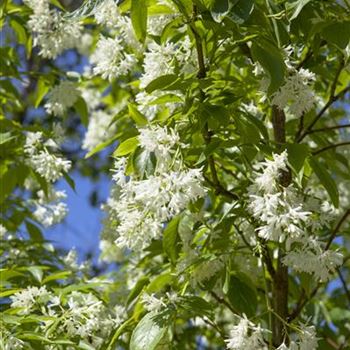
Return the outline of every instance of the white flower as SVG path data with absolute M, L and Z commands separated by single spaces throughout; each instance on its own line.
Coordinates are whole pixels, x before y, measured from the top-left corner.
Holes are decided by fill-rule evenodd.
M 180 139 L 178 133 L 173 129 L 168 130 L 167 128 L 158 126 L 150 126 L 150 127 L 139 129 L 140 134 L 138 137 L 141 147 L 142 147 L 149 152 L 153 152 L 157 158 L 158 162 L 158 167 L 163 169 L 168 166 L 168 165 L 171 160 L 173 151 L 172 150 L 176 145 L 180 146 Z
M 39 288 L 37 287 L 29 287 L 21 291 L 16 293 L 10 297 L 11 301 L 11 308 L 22 308 L 18 313 L 24 315 L 29 314 L 36 302 L 37 303 L 45 303 L 51 298 L 52 294 L 48 292 L 45 286 Z
M 230 334 L 230 338 L 224 341 L 227 343 L 227 349 L 236 350 L 245 350 L 252 349 L 250 350 L 268 349 L 264 341 L 263 334 L 265 330 L 255 325 L 247 319 L 244 314 L 240 319 L 238 325 L 232 327 Z
M 66 110 L 74 105 L 80 95 L 80 91 L 79 91 L 74 83 L 69 81 L 61 81 L 58 85 L 54 86 L 49 95 L 49 99 L 45 105 L 46 113 L 53 114 L 56 116 L 62 116 L 66 111 Z
M 36 206 L 36 208 L 33 215 L 37 221 L 41 223 L 45 227 L 49 227 L 53 225 L 61 222 L 66 216 L 68 212 L 67 205 L 60 200 L 67 198 L 64 191 L 56 191 L 51 188 L 47 197 L 44 192 L 45 191 L 40 190 L 37 194 L 38 196 L 38 200 L 34 202 Z
M 94 65 L 93 70 L 94 75 L 101 75 L 103 79 L 107 79 L 110 81 L 123 75 L 126 75 L 134 66 L 136 62 L 135 55 L 126 53 L 124 48 L 122 44 L 122 39 L 118 37 L 114 38 L 108 38 L 102 35 L 99 40 L 95 51 L 91 57 L 91 63 Z
M 45 146 L 50 146 L 56 148 L 57 144 L 52 140 L 50 139 L 43 143 L 43 134 L 40 132 L 33 133 L 29 131 L 26 136 L 26 140 L 24 150 L 27 156 L 26 161 L 28 165 L 32 167 L 35 171 L 43 177 L 49 182 L 54 182 L 63 175 L 64 172 L 68 172 L 71 166 L 71 162 L 60 157 L 54 155 L 50 153 Z
M 124 158 L 117 160 L 113 178 L 117 182 L 117 186 L 108 201 L 109 214 L 117 224 L 115 228 L 117 235 L 115 242 L 121 249 L 126 247 L 138 250 L 144 249 L 152 240 L 160 237 L 164 224 L 187 207 L 189 203 L 194 201 L 204 196 L 206 192 L 202 184 L 203 180 L 201 169 L 187 169 L 182 165 L 180 160 L 174 159 L 175 151 L 180 145 L 178 134 L 173 130 L 159 127 L 141 128 L 139 139 L 141 147 L 149 152 L 153 152 L 157 159 L 157 165 L 152 174 L 147 174 L 148 178 L 140 179 L 131 177 L 127 178 L 125 172 L 126 162 Z
M 323 245 L 321 244 L 315 239 L 310 238 L 303 246 L 287 253 L 283 260 L 282 260 L 285 265 L 290 267 L 299 272 L 303 272 L 314 275 L 317 280 L 326 281 L 331 277 L 331 273 L 335 271 L 336 268 L 342 264 L 343 260 L 342 254 L 338 252 L 330 250 L 324 250 Z
M 302 68 L 300 70 L 292 69 L 291 74 L 287 77 L 284 85 L 282 85 L 278 91 L 274 93 L 272 100 L 272 104 L 276 105 L 282 110 L 286 107 L 288 107 L 290 113 L 291 113 L 297 117 L 301 117 L 305 113 L 311 110 L 315 106 L 316 102 L 315 94 L 314 93 L 310 86 L 315 79 L 315 75 L 309 71 Z
M 112 122 L 114 116 L 115 115 L 102 110 L 98 110 L 92 112 L 89 119 L 89 125 L 82 144 L 82 148 L 89 151 L 93 149 L 98 145 L 103 142 L 109 139 L 115 135 L 117 129 L 116 124 Z
M 74 47 L 78 44 L 82 29 L 80 24 L 74 20 L 65 19 L 57 10 L 50 10 L 49 1 L 45 0 L 26 0 L 25 3 L 34 11 L 27 23 L 29 28 L 34 34 L 33 46 L 39 46 L 40 50 L 39 54 L 44 57 L 49 58 L 55 58 L 65 50 Z
M 141 299 L 147 311 L 151 312 L 154 311 L 159 311 L 163 308 L 166 307 L 166 304 L 164 303 L 162 298 L 159 299 L 154 296 L 156 295 L 152 294 L 150 295 L 146 293 L 143 293 Z
M 71 162 L 69 161 L 51 154 L 46 150 L 42 150 L 37 154 L 33 155 L 28 161 L 29 165 L 33 167 L 35 171 L 45 178 L 49 182 L 54 182 L 62 176 L 64 172 L 68 172 L 71 167 Z
M 98 89 L 91 87 L 87 86 L 89 87 L 80 87 L 80 91 L 81 95 L 85 101 L 90 112 L 97 109 L 98 107 L 101 103 L 102 95 Z
M 112 177 L 113 181 L 117 183 L 120 186 L 122 186 L 126 184 L 126 177 L 125 173 L 127 164 L 127 158 L 123 157 L 120 157 L 116 159 L 114 163 L 114 167 L 112 170 L 113 174 L 114 173 Z
M 113 0 L 105 0 L 98 6 L 94 12 L 95 19 L 98 24 L 101 24 L 112 28 L 118 25 L 119 23 L 119 17 L 121 16 L 115 1 Z
M 316 350 L 318 346 L 318 344 L 317 346 L 318 340 L 316 336 L 316 330 L 314 326 L 308 326 L 302 325 L 301 330 L 299 336 L 299 340 L 298 344 L 299 346 L 299 350 Z
M 7 232 L 6 226 L 5 228 L 1 223 L 0 225 L 0 237 L 1 241 L 3 239 L 5 239 Z
M 88 56 L 90 55 L 90 51 L 92 47 L 93 43 L 93 38 L 92 34 L 88 33 L 83 33 L 80 38 L 80 40 L 76 43 L 76 47 L 78 51 L 81 55 Z
M 185 39 L 177 43 L 168 42 L 160 45 L 153 41 L 148 45 L 148 51 L 144 55 L 144 64 L 143 62 L 144 73 L 140 79 L 140 87 L 144 88 L 153 80 L 163 75 L 175 73 L 175 61 L 178 62 L 182 72 L 186 73 L 194 71 L 195 63 L 191 42 L 188 36 Z
M 148 19 L 147 29 L 149 34 L 156 36 L 160 36 L 161 35 L 163 30 L 168 23 L 175 18 L 175 15 L 171 14 L 159 14 L 161 15 L 156 15 L 148 16 L 147 21 Z
M 253 216 L 263 224 L 257 228 L 258 235 L 264 239 L 282 242 L 287 238 L 287 242 L 292 239 L 298 238 L 304 234 L 303 228 L 308 222 L 309 218 L 312 213 L 304 209 L 303 199 L 297 193 L 295 189 L 291 185 L 286 188 L 279 185 L 279 179 L 281 172 L 287 170 L 287 153 L 285 150 L 281 155 L 273 154 L 273 160 L 267 160 L 258 164 L 255 168 L 259 170 L 254 172 L 253 183 L 249 188 L 249 196 L 250 202 L 248 207 Z

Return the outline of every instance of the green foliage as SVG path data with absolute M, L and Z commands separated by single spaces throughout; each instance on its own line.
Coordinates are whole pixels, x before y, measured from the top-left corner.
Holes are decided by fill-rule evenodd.
M 349 316 L 349 203 L 350 163 L 349 159 L 350 10 L 349 1 L 286 0 L 173 0 L 168 3 L 151 0 L 119 0 L 118 11 L 107 13 L 112 20 L 122 17 L 129 31 L 118 32 L 120 23 L 96 23 L 104 1 L 69 2 L 50 1 L 52 11 L 59 11 L 67 30 L 71 21 L 77 21 L 87 35 L 70 51 L 77 61 L 72 65 L 63 54 L 56 60 L 42 56 L 37 33 L 31 31 L 29 21 L 35 10 L 28 5 L 6 0 L 0 5 L 2 38 L 0 53 L 0 165 L 1 243 L 0 247 L 2 314 L 0 349 L 4 349 L 10 335 L 24 343 L 24 349 L 152 350 L 169 349 L 194 350 L 200 339 L 206 339 L 206 349 L 224 349 L 231 328 L 246 316 L 255 324 L 271 330 L 263 335 L 268 348 L 276 349 L 284 339 L 299 339 L 301 324 L 315 325 L 320 349 L 346 348 Z M 98 182 L 104 174 L 110 177 L 113 164 L 125 158 L 125 181 L 147 181 L 159 176 L 159 158 L 140 144 L 139 131 L 158 125 L 180 136 L 174 148 L 167 150 L 174 170 L 161 179 L 175 177 L 174 183 L 180 187 L 180 171 L 200 169 L 206 194 L 177 213 L 177 191 L 167 193 L 176 213 L 158 223 L 161 236 L 149 232 L 153 239 L 142 251 L 122 250 L 116 246 L 121 218 L 108 207 L 122 202 L 121 186 L 114 184 L 110 202 L 105 205 L 106 217 L 101 238 L 110 259 L 118 264 L 108 266 L 108 274 L 101 263 L 91 269 L 68 260 L 65 252 L 55 250 L 46 239 L 46 226 L 35 213 L 42 193 L 48 198 L 55 185 L 33 165 L 26 144 L 29 133 L 41 132 L 40 150 L 56 157 L 69 158 L 74 172 Z M 252 216 L 252 198 L 259 195 L 259 189 L 252 187 L 260 163 L 286 150 L 289 165 L 279 173 L 279 201 L 291 187 L 296 198 L 302 198 L 305 207 L 293 209 L 311 213 L 305 221 L 297 222 L 293 233 L 281 231 L 279 241 L 260 236 L 263 219 Z M 311 242 L 318 237 L 326 260 L 328 253 L 342 252 L 344 260 L 330 271 L 330 280 L 320 280 L 313 275 L 291 268 L 283 272 L 289 284 L 279 275 L 284 255 L 290 249 L 302 249 L 296 238 L 299 228 Z M 125 73 L 105 80 L 93 68 L 104 60 L 98 57 L 91 70 L 81 73 L 73 72 L 96 48 L 101 36 L 120 39 L 123 44 L 122 63 L 131 55 L 136 63 Z M 112 326 L 104 326 L 87 337 L 69 333 L 63 323 L 76 294 L 94 300 L 105 312 L 99 322 L 112 320 Z M 292 76 L 306 71 L 316 76 L 302 87 L 317 97 L 311 107 L 297 116 L 291 109 L 293 94 L 285 96 L 286 107 L 281 109 L 272 103 Z M 47 112 L 52 89 L 64 80 L 72 81 L 80 95 L 61 116 Z M 61 302 L 61 308 L 40 302 L 25 314 L 22 308 L 10 306 L 14 297 L 30 287 L 45 288 Z M 278 288 L 285 288 L 287 315 L 278 308 Z M 82 150 L 81 144 L 87 130 L 97 137 L 93 145 Z M 149 181 L 149 206 L 158 206 L 153 196 L 160 189 Z M 68 172 L 62 171 L 61 178 L 75 191 L 75 183 Z M 57 129 L 57 124 L 64 129 L 65 142 L 61 148 Z M 99 205 L 101 198 L 97 190 L 91 196 L 94 205 Z M 146 85 L 144 75 L 147 64 L 153 68 Z M 151 55 L 159 45 L 163 49 L 161 58 Z M 155 306 L 147 304 L 145 294 L 155 299 Z M 56 314 L 41 313 L 51 307 Z M 275 335 L 279 324 L 284 333 Z M 180 195 L 191 195 L 190 187 Z M 128 224 L 133 225 L 138 219 L 136 215 Z M 90 47 L 82 47 L 86 38 Z M 148 212 L 139 225 L 149 218 Z

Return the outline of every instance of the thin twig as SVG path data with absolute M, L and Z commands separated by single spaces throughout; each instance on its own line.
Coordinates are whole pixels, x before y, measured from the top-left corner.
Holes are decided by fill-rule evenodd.
M 350 291 L 342 274 L 340 268 L 338 268 L 337 271 L 338 275 L 344 290 L 348 300 L 349 306 L 350 304 Z
M 325 151 L 339 147 L 346 146 L 346 145 L 350 145 L 350 141 L 344 141 L 346 142 L 335 143 L 337 144 L 332 144 L 320 149 L 313 152 L 312 153 L 313 155 L 317 155 Z
M 320 128 L 318 129 L 314 129 L 309 131 L 308 134 L 320 132 L 325 132 L 330 131 L 335 129 L 339 129 L 346 128 L 350 127 L 350 124 L 342 124 L 338 125 L 332 126 Z
M 236 315 L 240 315 L 240 313 L 228 303 L 225 299 L 218 296 L 215 292 L 211 291 L 210 292 L 210 293 L 215 300 L 221 304 L 226 306 L 232 313 Z
M 313 127 L 328 109 L 332 104 L 338 100 L 349 91 L 350 91 L 350 86 L 341 90 L 337 95 L 333 96 L 331 96 L 325 105 L 316 116 L 311 123 L 298 139 L 298 142 L 300 142 L 309 134 Z
M 329 249 L 332 243 L 340 229 L 342 225 L 350 214 L 350 208 L 348 209 L 347 209 L 343 215 L 334 229 L 326 245 L 325 250 L 326 251 Z

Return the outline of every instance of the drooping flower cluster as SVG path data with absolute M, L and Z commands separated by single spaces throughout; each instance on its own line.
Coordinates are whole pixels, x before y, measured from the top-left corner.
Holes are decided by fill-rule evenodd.
M 167 42 L 163 44 L 158 44 L 153 41 L 148 45 L 148 51 L 145 52 L 143 66 L 144 72 L 140 79 L 140 87 L 144 88 L 153 80 L 163 75 L 175 73 L 175 62 L 177 62 L 181 68 L 181 72 L 185 73 L 189 72 L 193 72 L 196 66 L 195 65 L 194 51 L 192 50 L 190 38 L 186 37 L 185 39 L 177 43 Z
M 324 281 L 328 280 L 337 267 L 341 265 L 343 261 L 343 255 L 337 251 L 325 250 L 324 245 L 314 238 L 311 237 L 308 241 L 294 250 L 287 253 L 287 254 L 283 259 L 283 263 L 297 271 L 312 274 L 319 280 Z
M 93 66 L 93 73 L 96 75 L 101 75 L 103 79 L 107 79 L 110 81 L 121 76 L 128 74 L 136 63 L 136 59 L 134 55 L 126 53 L 123 45 L 123 41 L 120 37 L 110 38 L 101 35 L 97 45 L 96 49 L 90 59 Z
M 283 171 L 287 171 L 287 153 L 285 150 L 281 155 L 273 154 L 273 160 L 267 160 L 258 164 L 254 176 L 253 184 L 249 189 L 249 199 L 250 197 L 249 209 L 254 217 L 264 224 L 258 228 L 258 235 L 264 239 L 278 241 L 282 242 L 287 239 L 300 237 L 303 233 L 303 227 L 312 213 L 305 210 L 303 206 L 303 202 L 292 186 L 286 188 L 279 185 L 279 179 Z
M 205 190 L 202 184 L 203 178 L 200 169 L 186 169 L 179 159 L 174 158 L 176 150 L 179 146 L 179 137 L 175 130 L 155 126 L 140 130 L 139 142 L 141 147 L 144 151 L 146 159 L 150 157 L 151 153 L 155 155 L 156 163 L 153 173 L 147 174 L 147 179 L 126 177 L 126 159 L 121 158 L 116 161 L 113 179 L 117 182 L 119 188 L 109 200 L 107 204 L 115 214 L 116 219 L 119 223 L 116 228 L 118 236 L 115 242 L 121 248 L 126 247 L 137 250 L 143 250 L 152 240 L 160 237 L 164 224 L 187 207 L 188 204 L 205 195 Z
M 65 50 L 75 47 L 78 45 L 81 34 L 81 26 L 77 21 L 64 18 L 60 12 L 55 10 L 50 10 L 50 2 L 47 0 L 24 0 L 25 4 L 31 8 L 33 12 L 27 24 L 30 30 L 33 32 L 34 36 L 33 46 L 41 47 L 39 53 L 42 57 L 54 59 Z
M 42 321 L 40 327 L 40 332 L 44 335 L 48 334 L 49 338 L 54 339 L 65 334 L 69 337 L 83 340 L 95 349 L 99 349 L 105 337 L 109 335 L 112 329 L 118 322 L 114 320 L 119 320 L 121 315 L 114 315 L 96 296 L 91 293 L 83 293 L 75 290 L 64 295 L 55 295 L 52 291 L 48 291 L 45 286 L 42 287 L 29 287 L 11 296 L 11 307 L 19 310 L 15 311 L 20 315 L 28 315 L 31 313 L 42 316 Z
M 234 350 L 242 350 L 253 349 L 260 350 L 265 349 L 267 350 L 268 348 L 264 340 L 263 334 L 265 330 L 251 322 L 244 314 L 242 318 L 241 316 L 239 322 L 236 326 L 233 326 L 230 332 L 230 338 L 224 341 L 227 343 L 227 349 Z
M 316 350 L 318 347 L 318 339 L 316 336 L 316 331 L 314 326 L 307 326 L 303 324 L 302 324 L 298 332 L 297 337 L 299 339 L 290 341 L 289 345 L 288 346 L 284 343 L 283 343 L 276 349 L 279 350 Z
M 62 221 L 68 213 L 68 209 L 66 203 L 62 202 L 61 200 L 66 198 L 66 195 L 64 191 L 55 191 L 52 187 L 49 191 L 48 195 L 45 194 L 43 190 L 37 191 L 38 199 L 34 201 L 36 208 L 33 215 L 37 221 L 41 223 L 45 227 L 49 227 Z
M 314 107 L 316 103 L 316 98 L 311 86 L 315 79 L 315 74 L 306 69 L 302 68 L 298 70 L 290 66 L 289 74 L 285 82 L 273 96 L 272 100 L 272 104 L 278 106 L 282 110 L 287 107 L 289 112 L 295 116 L 300 117 Z
M 280 179 L 283 171 L 287 171 L 287 154 L 285 150 L 281 155 L 274 154 L 272 160 L 267 160 L 258 164 L 253 179 L 254 183 L 249 188 L 249 194 L 250 202 L 248 207 L 255 219 L 262 224 L 257 229 L 257 235 L 265 239 L 280 242 L 286 242 L 287 253 L 283 259 L 283 263 L 297 271 L 312 274 L 318 280 L 327 280 L 335 269 L 342 264 L 342 255 L 334 251 L 326 250 L 323 244 L 312 234 L 325 225 L 329 224 L 329 215 L 324 213 L 324 206 L 315 198 L 307 202 L 300 196 L 292 183 L 287 187 L 280 186 Z M 313 222 L 320 219 L 318 225 Z M 317 201 L 317 205 L 309 203 Z
M 51 138 L 44 142 L 44 138 L 42 132 L 27 132 L 26 142 L 24 148 L 25 153 L 27 157 L 26 160 L 27 164 L 32 167 L 35 171 L 49 182 L 54 182 L 60 178 L 66 172 L 68 172 L 71 167 L 71 162 L 53 154 L 49 152 L 48 147 L 57 148 L 57 145 Z
M 59 83 L 59 84 L 53 87 L 49 94 L 48 100 L 45 105 L 45 110 L 46 108 L 47 113 L 52 114 L 56 116 L 63 116 L 67 109 L 71 107 L 75 104 L 78 99 L 80 95 L 80 91 L 79 91 L 74 83 L 66 80 Z

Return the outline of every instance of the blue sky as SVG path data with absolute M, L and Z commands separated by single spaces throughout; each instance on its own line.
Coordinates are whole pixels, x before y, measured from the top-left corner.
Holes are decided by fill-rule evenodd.
M 98 257 L 99 234 L 101 229 L 101 220 L 103 217 L 103 211 L 98 207 L 94 207 L 90 205 L 89 196 L 93 190 L 97 190 L 101 199 L 106 200 L 108 196 L 110 184 L 109 180 L 106 176 L 102 177 L 100 181 L 96 182 L 92 182 L 90 178 L 83 177 L 77 172 L 72 172 L 71 176 L 75 181 L 76 189 L 75 193 L 64 180 L 59 181 L 56 186 L 57 189 L 66 191 L 67 197 L 66 202 L 69 208 L 69 212 L 66 218 L 63 222 L 45 230 L 45 237 L 53 243 L 57 247 L 63 248 L 68 250 L 75 247 L 79 254 L 79 260 L 84 260 L 86 253 L 93 253 L 95 262 Z

